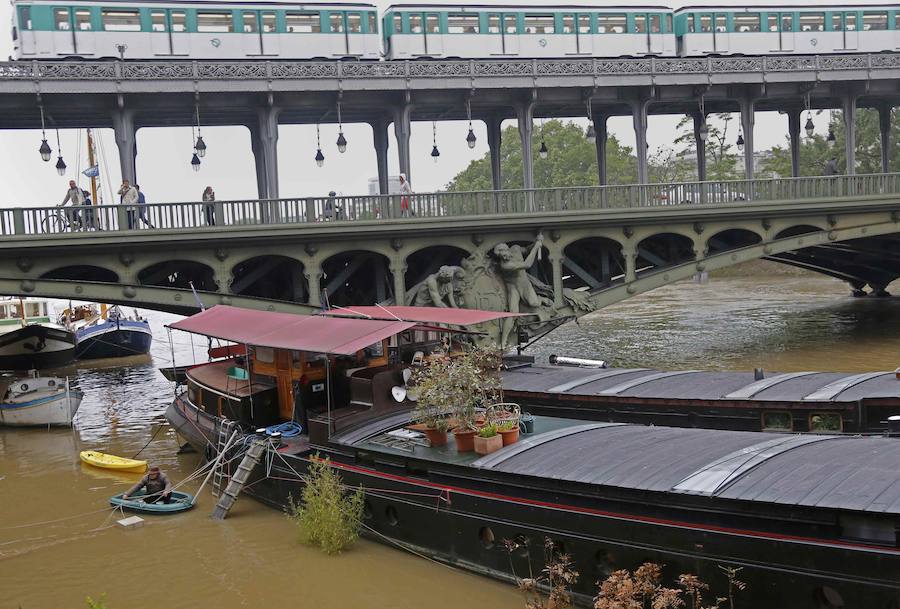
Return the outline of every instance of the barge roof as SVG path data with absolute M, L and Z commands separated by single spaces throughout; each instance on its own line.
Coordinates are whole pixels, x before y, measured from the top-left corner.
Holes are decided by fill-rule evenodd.
M 541 365 L 531 365 L 504 371 L 502 375 L 504 391 L 515 392 L 560 394 L 576 396 L 678 400 L 736 400 L 790 402 L 854 402 L 864 399 L 900 399 L 900 383 L 893 372 L 876 372 L 860 374 L 813 372 L 771 373 L 761 380 L 755 380 L 752 372 L 663 371 L 640 368 L 591 369 Z

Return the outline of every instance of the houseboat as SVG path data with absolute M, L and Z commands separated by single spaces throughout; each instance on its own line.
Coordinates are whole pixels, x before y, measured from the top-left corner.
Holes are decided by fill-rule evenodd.
M 280 510 L 303 490 L 300 478 L 312 456 L 328 457 L 350 487 L 365 487 L 365 525 L 373 537 L 443 562 L 505 580 L 538 572 L 543 565 L 543 543 L 549 537 L 558 551 L 569 554 L 581 576 L 574 590 L 579 603 L 588 605 L 598 582 L 617 569 L 632 569 L 647 561 L 662 564 L 669 581 L 681 573 L 696 573 L 722 597 L 725 587 L 721 567 L 741 567 L 740 578 L 749 585 L 740 597 L 745 606 L 809 608 L 856 606 L 888 609 L 900 604 L 900 438 L 825 434 L 789 434 L 634 425 L 546 415 L 534 415 L 529 434 L 487 456 L 461 451 L 453 437 L 439 447 L 409 433 L 413 405 L 408 392 L 394 392 L 408 376 L 403 371 L 456 341 L 452 335 L 461 327 L 477 332 L 479 323 L 494 323 L 505 314 L 433 308 L 389 307 L 379 316 L 339 318 L 320 315 L 304 317 L 216 306 L 170 327 L 233 343 L 231 359 L 188 368 L 186 389 L 167 410 L 167 417 L 179 435 L 212 458 L 222 429 L 235 426 L 249 436 L 268 426 L 293 420 L 303 431 L 291 438 L 269 438 L 264 464 L 254 470 L 244 492 Z
M 136 310 L 129 316 L 117 305 L 110 307 L 101 304 L 101 310 L 97 314 L 95 305 L 77 307 L 72 314 L 76 343 L 75 354 L 77 359 L 92 359 L 124 357 L 145 354 L 149 352 L 152 342 L 152 335 L 149 322 L 140 316 Z
M 35 375 L 28 377 L 20 377 L 4 376 L 0 377 L 0 425 L 21 427 L 28 426 L 71 426 L 83 398 L 83 393 L 71 388 L 67 378 L 49 377 L 41 377 Z
M 0 370 L 37 370 L 61 367 L 72 362 L 75 354 L 75 338 L 73 333 L 50 321 L 48 300 L 38 298 L 7 298 L 0 301 Z

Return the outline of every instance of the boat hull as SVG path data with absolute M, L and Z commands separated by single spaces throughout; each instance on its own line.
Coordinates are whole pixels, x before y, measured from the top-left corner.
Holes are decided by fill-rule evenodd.
M 64 329 L 38 325 L 29 325 L 13 331 L 0 335 L 0 370 L 37 370 L 61 367 L 73 362 L 75 354 L 75 339 L 72 333 Z
M 171 492 L 172 501 L 168 504 L 160 502 L 154 503 L 147 503 L 143 501 L 144 490 L 137 492 L 129 497 L 129 499 L 123 499 L 122 494 L 111 497 L 109 501 L 111 505 L 130 511 L 148 514 L 169 514 L 176 513 L 188 510 L 193 507 L 193 498 L 192 494 L 175 491 Z
M 36 426 L 70 426 L 81 403 L 83 396 L 82 392 L 71 390 L 67 391 L 63 390 L 55 394 L 17 403 L 0 403 L 0 425 L 21 427 Z
M 142 460 L 138 460 L 120 457 L 103 453 L 96 451 L 82 451 L 79 456 L 81 461 L 92 466 L 105 469 L 130 473 L 142 473 L 146 471 L 147 467 L 147 462 Z
M 79 359 L 94 359 L 122 357 L 145 354 L 149 352 L 152 342 L 152 336 L 148 323 L 139 321 L 123 320 L 116 321 L 111 320 L 105 322 L 79 329 L 76 334 L 75 357 Z

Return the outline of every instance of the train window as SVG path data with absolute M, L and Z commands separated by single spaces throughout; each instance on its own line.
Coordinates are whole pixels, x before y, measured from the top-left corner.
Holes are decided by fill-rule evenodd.
M 888 21 L 887 12 L 881 11 L 877 12 L 863 12 L 863 31 L 874 30 L 886 30 Z
M 432 34 L 437 34 L 441 33 L 439 16 L 436 14 L 426 14 L 426 32 Z
M 342 33 L 344 30 L 344 19 L 342 14 L 330 13 L 330 33 Z
M 661 33 L 661 19 L 659 15 L 650 15 L 650 33 Z
M 166 16 L 165 11 L 159 11 L 155 10 L 151 12 L 151 28 L 152 32 L 166 32 Z
M 242 16 L 243 29 L 243 33 L 258 33 L 258 26 L 257 15 L 253 13 L 244 12 Z
M 900 10 L 895 13 L 894 25 L 894 29 L 896 30 L 900 30 Z M 28 22 L 28 27 L 30 30 L 30 19 Z
M 409 29 L 410 33 L 423 33 L 422 20 L 422 16 L 418 14 L 410 14 L 409 17 Z
M 723 33 L 727 32 L 727 16 L 723 14 L 717 14 L 715 19 L 716 23 L 716 32 Z
M 856 13 L 847 13 L 845 16 L 845 27 L 847 31 L 855 31 L 857 28 L 857 17 Z
M 288 33 L 321 33 L 321 24 L 319 14 L 314 12 L 287 12 L 285 20 Z
M 396 13 L 393 17 L 393 33 L 398 33 L 396 34 L 402 33 L 402 15 Z
M 734 31 L 737 32 L 760 32 L 760 14 L 738 14 L 733 17 Z
M 811 413 L 809 419 L 810 431 L 815 432 L 838 432 L 842 431 L 842 416 L 838 413 L 820 412 L 822 413 Z
M 712 19 L 711 15 L 700 15 L 700 32 L 705 33 L 712 33 Z
M 591 19 L 590 15 L 585 15 L 583 14 L 578 16 L 578 32 L 582 34 L 588 34 L 592 33 L 591 24 Z
M 567 14 L 562 16 L 562 33 L 570 34 L 575 32 L 575 22 L 574 15 L 570 14 Z
M 668 33 L 672 33 L 673 31 L 673 15 L 671 14 L 667 14 L 666 17 L 666 28 L 665 32 Z
M 490 14 L 488 17 L 488 33 L 500 33 L 500 16 L 497 14 Z
M 275 13 L 266 12 L 262 14 L 262 31 L 265 33 L 274 33 L 276 30 L 276 17 Z
M 377 21 L 377 14 L 374 12 L 368 12 L 368 33 L 373 34 L 378 34 Z
M 171 30 L 173 32 L 186 32 L 186 15 L 185 11 L 176 11 L 174 10 L 170 12 Z
M 800 32 L 819 32 L 824 31 L 824 26 L 825 20 L 824 13 L 801 13 L 799 18 Z
M 646 16 L 642 15 L 636 15 L 634 18 L 634 33 L 646 33 Z
M 66 8 L 58 8 L 54 10 L 54 19 L 55 29 L 58 31 L 69 31 L 71 28 L 69 17 L 69 10 Z
M 524 18 L 524 29 L 526 34 L 555 34 L 555 27 L 554 16 L 545 14 L 526 14 Z
M 132 32 L 141 30 L 140 18 L 140 14 L 138 10 L 109 10 L 105 9 L 102 11 L 103 31 L 127 31 Z
M 228 33 L 234 31 L 232 16 L 231 12 L 197 12 L 197 31 L 201 33 Z
M 695 15 L 691 14 L 686 15 L 687 21 L 687 31 L 690 33 L 696 33 L 696 20 Z
M 32 30 L 32 24 L 30 7 L 26 6 L 21 6 L 23 7 L 19 7 L 19 23 L 20 29 L 27 30 Z
M 515 34 L 518 32 L 517 19 L 516 15 L 504 15 L 504 29 L 505 33 L 510 34 Z
M 91 15 L 89 10 L 85 9 L 75 9 L 75 29 L 78 31 L 92 31 Z
M 784 412 L 762 412 L 762 429 L 765 431 L 790 431 L 793 427 L 793 421 L 790 412 L 782 411 Z
M 781 17 L 781 32 L 793 32 L 793 15 L 789 14 L 783 14 Z
M 347 29 L 349 33 L 361 33 L 362 29 L 362 18 L 360 13 L 347 13 Z
M 768 32 L 779 32 L 778 25 L 778 16 L 773 14 L 768 14 Z
M 447 32 L 453 34 L 461 34 L 459 33 L 474 34 L 479 33 L 479 19 L 478 15 L 459 14 L 449 14 L 447 18 Z M 431 31 L 430 26 L 428 31 Z
M 619 15 L 598 15 L 598 33 L 624 33 L 626 25 L 626 16 L 623 14 Z

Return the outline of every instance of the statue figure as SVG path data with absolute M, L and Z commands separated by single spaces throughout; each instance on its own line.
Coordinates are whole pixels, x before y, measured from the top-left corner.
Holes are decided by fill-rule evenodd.
M 456 280 L 463 277 L 463 268 L 456 266 L 441 266 L 437 272 L 429 275 L 417 289 L 414 301 L 414 306 L 426 306 L 458 308 L 455 292 L 459 292 L 454 285 Z
M 523 248 L 515 245 L 511 247 L 504 243 L 500 243 L 493 248 L 494 255 L 498 258 L 499 273 L 506 287 L 507 305 L 507 311 L 514 313 L 520 312 L 520 304 L 524 301 L 525 305 L 533 310 L 545 306 L 552 307 L 552 300 L 539 297 L 528 275 L 527 271 L 533 264 L 542 247 L 543 237 L 539 234 L 529 253 L 523 257 Z M 508 318 L 504 320 L 501 338 L 501 345 L 506 346 L 514 323 L 514 318 Z

